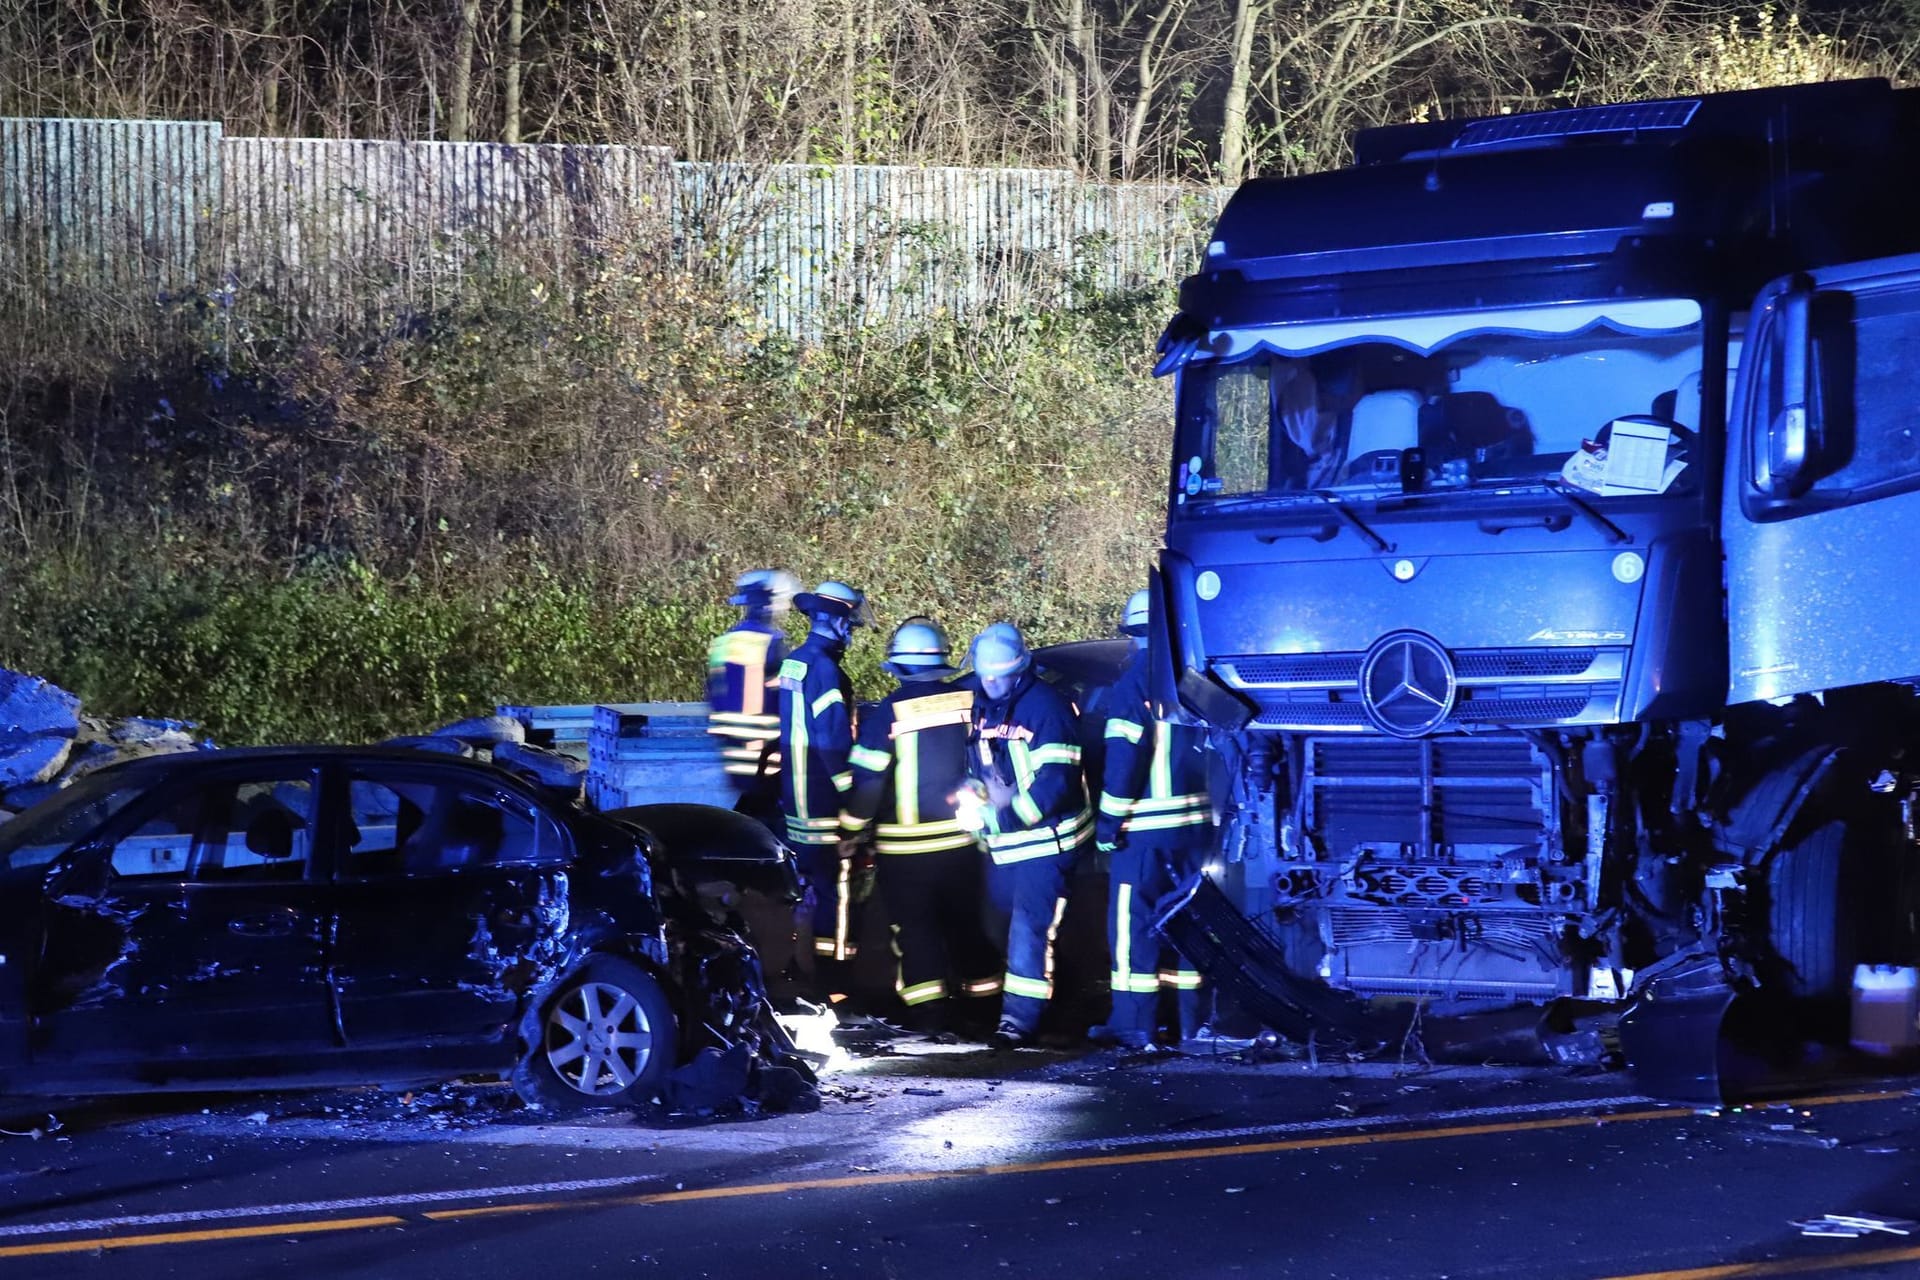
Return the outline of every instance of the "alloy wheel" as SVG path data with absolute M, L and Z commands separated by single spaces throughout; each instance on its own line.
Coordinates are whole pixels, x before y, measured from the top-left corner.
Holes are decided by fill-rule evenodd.
M 619 986 L 600 982 L 584 982 L 564 994 L 548 1012 L 545 1041 L 547 1061 L 560 1080 L 577 1092 L 592 1097 L 612 1096 L 630 1088 L 646 1068 L 653 1051 L 653 1034 L 644 1008 L 634 995 Z

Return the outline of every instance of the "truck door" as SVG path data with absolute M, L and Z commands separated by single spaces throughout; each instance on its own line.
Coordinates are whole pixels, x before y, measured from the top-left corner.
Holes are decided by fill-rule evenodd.
M 1770 285 L 1753 304 L 1731 413 L 1722 521 L 1727 567 L 1731 703 L 1754 701 L 1920 674 L 1920 577 L 1915 573 L 1911 531 L 1920 527 L 1920 254 L 1826 269 Z

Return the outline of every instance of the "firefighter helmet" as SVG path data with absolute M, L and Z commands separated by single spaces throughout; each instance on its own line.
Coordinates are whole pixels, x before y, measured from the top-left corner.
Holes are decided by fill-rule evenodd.
M 956 671 L 950 664 L 951 647 L 947 635 L 934 619 L 923 616 L 916 616 L 903 621 L 892 634 L 884 667 L 894 675 L 924 677 L 953 675 Z
M 1133 593 L 1126 602 L 1119 630 L 1122 635 L 1137 637 L 1146 636 L 1149 625 L 1149 612 L 1150 594 L 1148 590 L 1143 588 Z
M 734 594 L 729 600 L 729 604 L 745 608 L 765 607 L 781 613 L 789 607 L 799 586 L 797 579 L 788 571 L 773 569 L 757 569 L 741 574 L 736 581 Z
M 830 580 L 821 583 L 814 591 L 798 594 L 793 601 L 794 607 L 812 617 L 836 617 L 848 619 L 853 626 L 872 625 L 873 617 L 863 593 L 840 581 Z
M 1000 679 L 1016 675 L 1026 670 L 1031 664 L 1032 658 L 1023 635 L 1015 624 L 1002 622 L 990 625 L 977 636 L 971 648 L 970 659 L 975 672 L 983 678 Z

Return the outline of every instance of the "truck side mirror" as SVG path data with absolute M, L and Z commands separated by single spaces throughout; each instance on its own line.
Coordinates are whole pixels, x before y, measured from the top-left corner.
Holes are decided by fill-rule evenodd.
M 1808 461 L 1809 435 L 1809 390 L 1812 355 L 1810 319 L 1812 290 L 1798 287 L 1781 296 L 1775 356 L 1780 363 L 1780 403 L 1768 426 L 1765 488 L 1771 497 L 1790 497 Z

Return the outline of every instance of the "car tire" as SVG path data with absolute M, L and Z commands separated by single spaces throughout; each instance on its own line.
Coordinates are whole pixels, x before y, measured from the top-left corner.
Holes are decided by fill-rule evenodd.
M 1848 827 L 1843 821 L 1827 820 L 1775 855 L 1768 867 L 1768 933 L 1772 949 L 1781 966 L 1780 980 L 1788 994 L 1801 999 L 1828 1001 L 1843 998 L 1850 988 L 1854 966 L 1861 953 L 1861 934 L 1865 926 L 1860 859 L 1848 857 Z
M 640 966 L 619 956 L 597 955 L 575 969 L 529 1017 L 523 1028 L 523 1052 L 512 1081 L 522 1100 L 556 1112 L 620 1106 L 643 1107 L 653 1102 L 677 1061 L 678 1028 L 671 1004 L 656 979 Z

